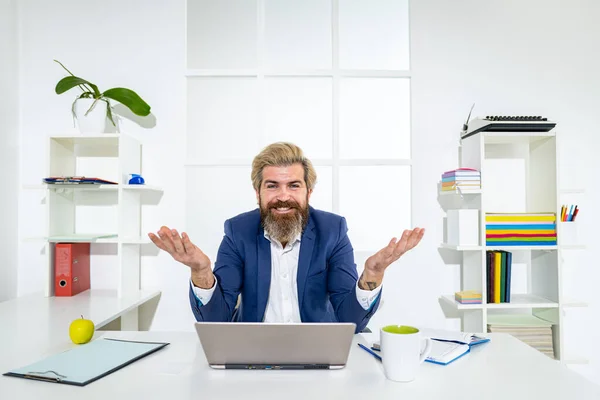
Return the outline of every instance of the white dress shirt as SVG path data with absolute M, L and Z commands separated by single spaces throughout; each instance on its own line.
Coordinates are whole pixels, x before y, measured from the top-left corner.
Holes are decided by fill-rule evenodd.
M 271 238 L 265 231 L 264 237 L 270 241 L 271 257 L 271 281 L 268 300 L 264 316 L 264 322 L 271 323 L 301 323 L 297 289 L 297 276 L 301 239 L 300 235 L 293 241 L 288 243 L 284 249 L 279 241 Z M 360 289 L 357 281 L 356 288 L 356 294 L 358 302 L 365 310 L 369 309 L 381 291 L 381 285 L 372 291 Z M 190 283 L 201 305 L 207 304 L 212 297 L 217 283 L 217 279 L 215 275 L 215 283 L 211 289 L 204 289 L 194 286 L 190 279 Z

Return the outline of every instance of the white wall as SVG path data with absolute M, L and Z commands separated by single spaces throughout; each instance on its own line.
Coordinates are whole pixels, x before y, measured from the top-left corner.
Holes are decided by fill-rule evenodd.
M 557 0 L 501 1 L 461 0 L 449 2 L 442 0 L 416 0 L 411 2 L 411 39 L 413 159 L 414 166 L 413 209 L 414 223 L 428 228 L 425 241 L 398 273 L 400 290 L 386 306 L 405 304 L 402 310 L 414 307 L 414 319 L 429 323 L 441 323 L 440 309 L 436 301 L 436 294 L 447 293 L 457 267 L 444 265 L 436 247 L 442 240 L 442 211 L 437 200 L 435 183 L 441 172 L 457 167 L 457 136 L 471 105 L 476 102 L 474 115 L 544 115 L 559 122 L 558 128 L 564 137 L 561 164 L 562 186 L 566 188 L 586 188 L 585 203 L 589 205 L 581 222 L 592 238 L 592 228 L 600 223 L 598 208 L 591 205 L 600 203 L 600 192 L 594 174 L 600 167 L 600 159 L 594 154 L 600 143 L 596 125 L 600 99 L 600 60 L 594 52 L 600 42 L 600 29 L 595 21 L 600 13 L 600 3 L 592 0 L 562 1 Z M 591 250 L 584 251 L 574 272 L 580 279 L 581 292 L 569 294 L 590 303 L 590 307 L 579 310 L 567 310 L 567 317 L 582 317 L 575 321 L 583 335 L 570 337 L 567 345 L 579 346 L 591 364 L 575 368 L 600 383 L 600 345 L 589 336 L 600 329 L 600 303 L 593 293 L 594 287 L 586 282 L 600 282 L 600 275 Z M 397 312 L 388 308 L 386 316 Z M 399 319 L 406 312 L 398 312 Z
M 0 63 L 0 124 L 0 174 L 2 181 L 4 195 L 0 196 L 0 219 L 2 226 L 0 233 L 0 302 L 17 296 L 18 245 L 18 224 L 17 215 L 19 171 L 18 148 L 18 117 L 19 113 L 18 100 L 19 96 L 18 73 L 17 0 L 0 0 L 0 52 L 2 59 Z
M 438 302 L 439 294 L 452 292 L 458 286 L 458 268 L 445 263 L 437 249 L 442 237 L 443 213 L 437 200 L 436 184 L 441 172 L 457 166 L 458 132 L 472 102 L 477 103 L 475 114 L 525 114 L 546 115 L 560 122 L 560 132 L 573 139 L 564 145 L 563 166 L 578 173 L 572 187 L 586 187 L 587 204 L 598 203 L 600 195 L 592 180 L 600 162 L 592 153 L 598 142 L 593 122 L 600 105 L 599 61 L 592 50 L 600 38 L 600 28 L 593 24 L 600 6 L 591 0 L 572 1 L 566 9 L 557 1 L 500 2 L 468 0 L 416 0 L 411 2 L 413 171 L 413 222 L 428 229 L 423 243 L 387 273 L 383 308 L 373 317 L 372 328 L 388 322 L 402 322 L 452 327 L 458 326 L 457 320 L 445 319 Z M 42 138 L 71 128 L 69 109 L 72 97 L 55 95 L 52 88 L 63 73 L 51 60 L 58 57 L 76 73 L 105 87 L 120 85 L 136 90 L 150 103 L 158 120 L 157 128 L 147 131 L 130 124 L 126 129 L 144 136 L 146 161 L 144 171 L 147 179 L 165 188 L 165 195 L 158 210 L 144 221 L 148 229 L 156 229 L 162 224 L 177 227 L 185 226 L 183 166 L 184 153 L 184 1 L 127 1 L 81 2 L 74 0 L 54 1 L 51 6 L 40 1 L 26 0 L 21 5 L 22 42 L 20 66 L 23 157 L 23 183 L 37 182 L 44 170 Z M 162 256 L 144 259 L 144 286 L 161 288 L 163 295 L 153 329 L 190 330 L 193 319 L 187 301 L 187 270 Z M 23 244 L 21 249 L 19 294 L 41 290 L 35 245 Z M 578 369 L 588 376 L 600 376 L 600 347 L 596 341 L 588 341 L 586 355 L 592 362 Z M 599 303 L 590 294 L 580 293 L 592 305 L 585 310 L 583 325 L 587 333 L 598 330 Z M 29 199 L 20 210 L 22 229 L 32 229 L 38 222 L 29 208 L 35 201 Z M 580 273 L 597 282 L 599 278 L 590 251 L 584 254 Z M 584 220 L 589 228 L 600 221 L 599 214 L 590 207 Z M 111 29 L 95 29 L 90 26 L 99 24 Z M 187 213 L 204 212 L 188 208 Z
M 155 129 L 144 129 L 126 120 L 121 130 L 141 137 L 144 145 L 143 175 L 147 183 L 160 186 L 165 190 L 159 206 L 148 206 L 144 211 L 143 232 L 158 230 L 162 224 L 179 228 L 185 226 L 185 194 L 183 160 L 184 149 L 185 85 L 184 73 L 185 5 L 183 1 L 158 0 L 96 1 L 61 0 L 52 2 L 25 0 L 20 2 L 21 44 L 20 71 L 21 75 L 20 106 L 23 116 L 21 129 L 22 151 L 22 184 L 38 184 L 46 172 L 46 136 L 69 133 L 73 128 L 70 108 L 77 91 L 56 95 L 53 87 L 66 74 L 52 59 L 59 59 L 74 73 L 98 85 L 101 91 L 117 85 L 135 90 L 151 106 L 157 122 Z M 189 276 L 185 267 L 171 262 L 167 254 L 156 257 L 148 256 L 143 259 L 143 288 L 160 288 L 163 292 L 154 329 L 189 329 L 194 317 L 189 309 L 187 294 Z M 42 291 L 41 243 L 22 241 L 21 245 L 19 295 Z M 40 194 L 34 191 L 23 191 L 20 212 L 23 237 L 43 234 L 43 208 L 39 206 Z M 117 270 L 113 256 L 96 256 L 92 265 L 92 280 L 97 288 L 117 288 L 114 276 Z

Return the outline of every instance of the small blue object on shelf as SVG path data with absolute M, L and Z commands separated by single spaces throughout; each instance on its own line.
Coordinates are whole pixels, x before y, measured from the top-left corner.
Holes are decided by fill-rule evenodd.
M 141 185 L 145 183 L 144 178 L 140 176 L 142 175 L 136 174 L 131 174 L 131 177 L 128 183 L 133 185 L 134 184 L 139 184 Z

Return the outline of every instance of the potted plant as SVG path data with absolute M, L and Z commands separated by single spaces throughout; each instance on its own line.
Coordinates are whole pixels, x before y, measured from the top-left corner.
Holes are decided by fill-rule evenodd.
M 136 93 L 129 89 L 119 87 L 108 89 L 101 93 L 96 85 L 71 73 L 61 62 L 54 60 L 56 62 L 70 74 L 62 79 L 56 85 L 55 92 L 59 95 L 73 88 L 77 87 L 83 92 L 75 98 L 72 107 L 72 113 L 78 124 L 81 133 L 101 133 L 106 131 L 106 118 L 108 118 L 114 126 L 116 126 L 111 106 L 110 100 L 116 101 L 122 104 L 131 110 L 135 114 L 139 116 L 148 116 L 150 113 L 150 106 Z

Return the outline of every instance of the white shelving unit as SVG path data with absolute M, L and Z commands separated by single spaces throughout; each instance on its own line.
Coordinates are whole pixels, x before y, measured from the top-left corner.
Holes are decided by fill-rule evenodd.
M 110 303 L 112 308 L 104 311 L 103 318 L 116 321 L 110 327 L 127 330 L 148 329 L 160 297 L 161 291 L 141 291 L 140 282 L 142 245 L 152 243 L 141 231 L 142 204 L 157 204 L 162 194 L 162 188 L 152 186 L 127 184 L 132 173 L 142 174 L 142 143 L 131 135 L 122 134 L 112 134 L 65 136 L 53 136 L 49 138 L 47 176 L 81 176 L 96 177 L 118 183 L 114 185 L 74 185 L 54 184 L 26 185 L 25 188 L 42 190 L 45 196 L 46 224 L 44 237 L 31 238 L 35 240 L 43 240 L 47 257 L 45 272 L 45 297 L 54 297 L 54 244 L 60 242 L 86 242 L 116 246 L 116 258 L 118 265 L 116 290 L 96 290 L 92 279 L 90 290 L 70 298 L 61 298 L 61 304 L 81 302 L 80 297 L 91 303 Z M 92 254 L 91 269 L 95 263 Z M 122 310 L 118 305 L 127 305 Z
M 562 252 L 586 248 L 579 244 L 561 245 L 561 222 L 557 223 L 557 246 L 486 246 L 485 215 L 489 212 L 555 212 L 560 217 L 561 195 L 583 193 L 580 189 L 560 190 L 559 176 L 557 132 L 483 132 L 461 140 L 460 159 L 461 167 L 475 168 L 481 171 L 481 190 L 475 193 L 441 192 L 440 195 L 451 196 L 455 208 L 480 209 L 479 236 L 479 246 L 455 246 L 441 244 L 440 248 L 460 252 L 461 256 L 461 287 L 455 290 L 474 290 L 482 292 L 483 304 L 461 304 L 454 300 L 454 294 L 443 295 L 440 300 L 443 307 L 447 307 L 460 315 L 463 331 L 487 332 L 488 316 L 507 313 L 527 313 L 554 323 L 554 356 L 563 363 L 585 363 L 584 359 L 572 354 L 566 348 L 564 321 L 565 310 L 571 307 L 586 307 L 585 303 L 564 295 L 562 286 L 563 268 Z M 486 265 L 486 254 L 487 250 L 505 250 L 513 253 L 513 264 L 511 289 L 520 288 L 517 292 L 512 291 L 510 303 L 487 304 Z M 507 169 L 502 170 L 504 162 Z

